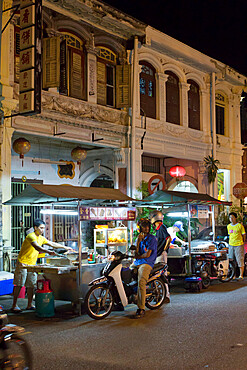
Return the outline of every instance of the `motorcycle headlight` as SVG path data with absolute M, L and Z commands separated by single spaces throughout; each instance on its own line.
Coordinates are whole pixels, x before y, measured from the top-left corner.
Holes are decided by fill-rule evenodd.
M 115 259 L 115 255 L 112 255 L 112 254 L 108 256 L 108 260 L 110 261 L 114 261 Z
M 0 326 L 3 326 L 7 324 L 8 322 L 8 318 L 7 314 L 3 313 L 1 314 L 0 315 Z

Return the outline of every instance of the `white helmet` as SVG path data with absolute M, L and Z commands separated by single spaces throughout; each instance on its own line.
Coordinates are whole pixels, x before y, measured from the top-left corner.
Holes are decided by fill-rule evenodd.
M 156 211 L 151 212 L 149 216 L 149 219 L 153 225 L 156 221 L 161 221 L 162 223 L 164 216 L 161 211 L 156 210 Z

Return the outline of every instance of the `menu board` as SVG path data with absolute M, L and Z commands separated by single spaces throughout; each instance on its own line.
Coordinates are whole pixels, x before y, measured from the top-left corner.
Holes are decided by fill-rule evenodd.
M 134 221 L 136 217 L 136 209 L 134 208 L 120 207 L 88 207 L 80 206 L 79 210 L 80 218 L 81 221 L 92 220 L 121 220 Z

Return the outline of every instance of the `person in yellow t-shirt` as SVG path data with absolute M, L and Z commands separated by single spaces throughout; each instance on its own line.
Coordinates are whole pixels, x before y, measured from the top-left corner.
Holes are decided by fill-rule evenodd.
M 28 299 L 27 310 L 34 309 L 32 302 L 34 289 L 36 285 L 37 279 L 37 273 L 27 272 L 26 266 L 35 265 L 40 252 L 47 253 L 50 255 L 55 255 L 54 251 L 47 250 L 43 245 L 47 245 L 56 248 L 62 248 L 68 250 L 72 249 L 63 245 L 47 240 L 43 235 L 45 228 L 45 222 L 39 218 L 34 221 L 34 232 L 29 233 L 26 237 L 21 247 L 21 249 L 18 255 L 16 267 L 14 275 L 14 285 L 13 297 L 12 312 L 17 313 L 21 312 L 21 310 L 17 304 L 17 299 L 19 295 L 21 288 L 25 285 L 27 289 L 27 295 Z
M 234 259 L 235 256 L 237 263 L 240 270 L 240 275 L 238 279 L 238 280 L 242 280 L 243 279 L 244 269 L 244 244 L 246 236 L 246 233 L 244 228 L 243 225 L 237 222 L 237 215 L 234 211 L 229 214 L 229 218 L 231 223 L 227 226 L 229 237 L 229 248 L 228 255 L 230 259 Z

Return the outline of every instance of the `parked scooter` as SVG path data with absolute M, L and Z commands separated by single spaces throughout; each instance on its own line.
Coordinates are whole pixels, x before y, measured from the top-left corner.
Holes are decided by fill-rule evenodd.
M 109 261 L 103 270 L 103 276 L 94 280 L 89 283 L 90 289 L 85 298 L 85 307 L 88 315 L 94 319 L 98 320 L 106 318 L 111 312 L 115 304 L 116 305 L 121 305 L 124 307 L 132 303 L 137 304 L 137 287 L 138 289 L 137 275 L 134 270 L 122 268 L 122 260 L 132 257 L 119 251 L 115 251 L 108 257 Z M 165 273 L 168 266 L 158 262 L 154 267 L 150 274 L 147 284 L 146 291 L 146 307 L 152 310 L 157 309 L 164 303 L 166 296 L 166 288 L 165 286 L 168 282 Z
M 202 254 L 194 255 L 192 259 L 193 272 L 202 279 L 202 284 L 203 288 L 208 288 L 210 284 L 210 280 L 216 278 L 223 282 L 229 282 L 233 278 L 235 274 L 236 268 L 234 261 L 228 259 L 227 250 L 227 244 L 224 242 L 213 242 L 216 246 L 216 252 L 211 252 Z
M 4 369 L 8 370 L 15 369 L 23 369 L 27 370 L 32 369 L 32 365 L 31 352 L 27 344 L 21 335 L 19 336 L 20 333 L 24 332 L 24 328 L 14 325 L 8 323 L 8 318 L 6 313 L 2 310 L 0 305 L 0 369 Z

